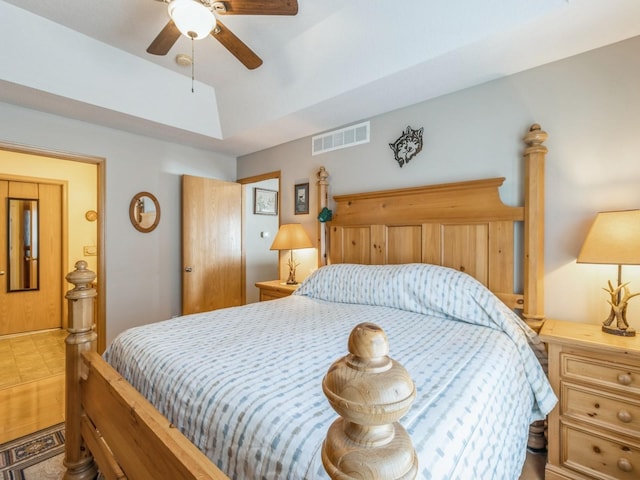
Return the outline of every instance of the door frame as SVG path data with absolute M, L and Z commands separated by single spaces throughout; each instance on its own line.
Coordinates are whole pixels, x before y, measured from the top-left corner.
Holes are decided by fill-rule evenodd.
M 106 283 L 104 218 L 106 213 L 106 190 L 105 186 L 106 172 L 106 159 L 102 157 L 84 155 L 16 144 L 0 141 L 0 150 L 61 160 L 95 164 L 97 168 L 96 202 L 99 214 L 97 220 L 97 263 L 98 267 L 97 278 L 97 316 L 96 321 L 97 349 L 101 354 L 106 348 Z M 68 227 L 66 210 L 63 214 L 63 270 L 68 263 L 67 258 L 67 249 Z M 66 293 L 69 289 L 64 278 L 62 278 L 63 286 L 62 291 Z M 67 191 L 63 188 L 63 200 L 66 205 Z M 62 312 L 66 311 L 65 299 L 60 299 L 63 304 Z M 63 318 L 63 325 L 67 325 L 66 319 Z
M 280 226 L 281 213 L 281 171 L 278 170 L 235 180 L 236 182 L 242 185 L 242 193 L 241 198 L 242 202 L 241 209 L 241 219 L 242 237 L 243 239 L 241 249 L 241 268 L 242 276 L 241 280 L 243 287 L 243 298 L 246 298 L 246 247 L 244 243 L 244 234 L 246 218 L 245 217 L 245 205 L 247 196 L 246 187 L 249 184 L 271 179 L 278 179 L 278 194 L 277 198 L 278 202 L 278 226 Z M 278 272 L 280 269 L 280 253 L 279 251 L 278 260 Z

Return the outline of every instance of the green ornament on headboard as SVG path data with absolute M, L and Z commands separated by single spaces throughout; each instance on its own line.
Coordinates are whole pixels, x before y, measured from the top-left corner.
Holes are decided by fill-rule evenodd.
M 332 218 L 332 210 L 331 210 L 326 207 L 324 207 L 320 212 L 317 217 L 319 221 L 323 223 L 331 220 Z

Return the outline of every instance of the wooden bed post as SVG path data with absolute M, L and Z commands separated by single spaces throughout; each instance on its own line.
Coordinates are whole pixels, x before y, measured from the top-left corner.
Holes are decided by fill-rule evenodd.
M 418 469 L 418 460 L 409 435 L 398 421 L 409 409 L 416 396 L 415 384 L 403 366 L 388 357 L 389 346 L 386 334 L 377 324 L 363 323 L 356 326 L 349 335 L 348 348 L 350 353 L 332 364 L 321 385 L 333 409 L 341 416 L 329 428 L 322 449 L 322 460 L 325 469 L 332 479 L 360 478 L 374 478 L 380 480 L 408 480 L 416 478 Z
M 533 124 L 524 139 L 528 146 L 524 152 L 525 162 L 525 203 L 524 260 L 524 298 L 523 315 L 527 322 L 534 330 L 539 331 L 545 317 L 544 310 L 544 185 L 545 157 L 548 150 L 543 144 L 549 135 L 537 124 Z
M 96 277 L 95 272 L 88 270 L 86 261 L 78 261 L 75 265 L 75 270 L 66 276 L 67 281 L 75 285 L 73 289 L 68 291 L 66 295 L 68 302 L 68 329 L 69 334 L 66 339 L 66 398 L 65 465 L 67 469 L 64 480 L 86 480 L 96 478 L 98 472 L 93 458 L 83 441 L 81 433 L 81 420 L 83 413 L 82 409 L 80 383 L 86 376 L 86 367 L 81 357 L 82 353 L 89 351 L 96 351 L 96 345 L 97 335 L 94 330 L 94 302 L 98 292 L 89 286 Z
M 326 206 L 328 209 L 328 179 L 329 175 L 324 166 L 322 165 L 317 173 L 318 181 L 318 210 L 319 214 Z M 323 266 L 327 264 L 327 232 L 326 223 L 318 221 L 318 267 Z
M 525 196 L 524 203 L 525 207 L 524 254 L 524 301 L 523 316 L 532 329 L 538 333 L 545 319 L 544 308 L 544 188 L 545 157 L 548 150 L 542 143 L 549 137 L 538 124 L 533 124 L 530 128 L 524 139 L 527 146 L 524 153 L 525 165 Z M 533 451 L 546 451 L 545 422 L 543 420 L 534 422 L 530 425 L 527 446 Z

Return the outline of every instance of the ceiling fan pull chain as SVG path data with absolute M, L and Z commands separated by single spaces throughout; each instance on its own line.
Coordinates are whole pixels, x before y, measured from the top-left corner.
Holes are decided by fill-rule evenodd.
M 191 64 L 192 74 L 192 93 L 194 93 L 194 76 L 195 78 L 194 71 L 195 60 L 194 49 L 194 38 L 195 37 L 191 36 L 191 42 L 192 56 L 191 54 L 192 60 Z

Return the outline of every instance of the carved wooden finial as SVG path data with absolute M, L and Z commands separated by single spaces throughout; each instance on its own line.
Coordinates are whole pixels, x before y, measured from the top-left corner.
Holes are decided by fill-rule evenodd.
M 528 146 L 526 154 L 531 149 L 544 149 L 545 154 L 547 150 L 546 146 L 541 145 L 548 139 L 548 134 L 542 130 L 539 124 L 533 124 L 530 128 L 528 133 L 524 137 L 525 142 Z
M 71 333 L 79 333 L 92 331 L 94 319 L 93 318 L 93 303 L 97 293 L 92 284 L 96 277 L 95 272 L 89 270 L 86 261 L 80 260 L 75 263 L 75 270 L 66 275 L 66 280 L 74 285 L 74 289 L 68 290 L 65 296 L 68 300 L 68 316 L 69 318 L 67 330 Z M 96 332 L 92 332 L 91 337 L 88 341 L 95 341 Z
M 418 465 L 414 448 L 408 435 L 398 421 L 409 409 L 416 395 L 414 382 L 402 365 L 387 356 L 389 349 L 387 337 L 380 327 L 372 323 L 362 323 L 354 328 L 349 338 L 348 347 L 350 353 L 332 364 L 323 381 L 323 390 L 334 410 L 341 416 L 330 427 L 323 445 L 322 456 L 324 468 L 332 479 L 342 478 L 373 478 L 383 480 L 416 478 Z
M 74 284 L 76 289 L 86 289 L 90 288 L 90 284 L 95 280 L 96 276 L 95 272 L 88 270 L 88 265 L 86 261 L 80 260 L 75 263 L 75 270 L 66 275 L 66 280 L 70 283 Z
M 318 184 L 324 185 L 328 185 L 328 180 L 329 174 L 323 165 L 322 165 L 317 173 L 318 180 Z

